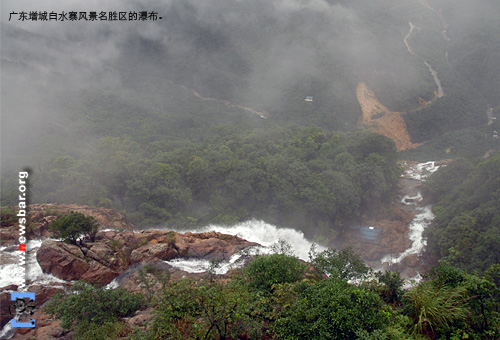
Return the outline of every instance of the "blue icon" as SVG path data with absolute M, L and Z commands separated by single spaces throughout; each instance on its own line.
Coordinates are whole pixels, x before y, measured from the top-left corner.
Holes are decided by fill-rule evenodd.
M 28 322 L 21 322 L 20 319 L 28 319 L 28 317 L 34 314 L 35 302 L 35 293 L 11 293 L 11 301 L 16 301 L 9 306 L 9 313 L 14 317 L 11 321 L 11 327 L 35 327 L 35 320 L 30 318 Z M 29 299 L 29 302 L 26 302 L 25 298 Z

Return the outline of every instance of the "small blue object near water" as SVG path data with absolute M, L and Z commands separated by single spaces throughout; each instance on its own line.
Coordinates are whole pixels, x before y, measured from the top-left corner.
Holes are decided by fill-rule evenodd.
M 350 228 L 354 234 L 357 239 L 362 242 L 379 243 L 380 243 L 382 234 L 382 230 L 374 227 L 372 226 L 363 226 L 355 225 Z

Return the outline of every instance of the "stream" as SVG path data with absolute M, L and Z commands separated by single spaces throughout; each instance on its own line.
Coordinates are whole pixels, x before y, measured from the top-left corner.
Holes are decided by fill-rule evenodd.
M 406 169 L 402 176 L 402 180 L 407 182 L 404 187 L 405 194 L 401 201 L 401 203 L 407 206 L 415 211 L 415 216 L 408 226 L 409 229 L 408 238 L 411 242 L 411 246 L 401 253 L 391 254 L 387 254 L 380 260 L 381 268 L 390 268 L 396 265 L 401 274 L 415 280 L 419 280 L 419 273 L 412 273 L 407 270 L 404 260 L 411 256 L 419 256 L 426 245 L 426 241 L 423 237 L 424 230 L 431 224 L 434 217 L 431 205 L 422 206 L 421 202 L 423 199 L 421 192 L 418 188 L 420 183 L 425 181 L 428 176 L 438 170 L 440 166 L 436 165 L 435 161 L 424 162 L 426 163 L 411 164 L 405 163 Z
M 440 98 L 444 96 L 444 92 L 439 78 L 438 79 L 437 73 L 431 66 L 428 62 L 424 62 L 425 64 L 428 68 L 431 73 L 438 88 L 436 96 L 438 98 Z
M 434 81 L 436 84 L 438 89 L 435 92 L 435 96 L 431 101 L 444 96 L 444 93 L 443 88 L 436 72 L 427 61 L 424 61 L 425 66 L 426 65 L 430 72 L 433 77 Z M 403 41 L 408 50 L 409 53 L 413 55 L 417 55 L 414 49 L 412 48 L 408 42 L 409 37 L 413 33 L 414 29 L 420 29 L 422 28 L 416 26 L 411 22 L 409 22 L 410 30 L 406 36 L 404 37 Z M 444 31 L 443 35 L 446 41 L 450 39 L 446 36 L 446 31 Z M 447 59 L 447 53 L 446 51 L 446 61 Z

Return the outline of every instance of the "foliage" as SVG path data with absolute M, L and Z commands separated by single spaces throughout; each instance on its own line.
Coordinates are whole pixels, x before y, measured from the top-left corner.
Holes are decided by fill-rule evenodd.
M 402 279 L 395 273 L 377 273 L 379 281 L 359 279 L 357 284 L 336 278 L 302 279 L 303 275 L 287 281 L 277 279 L 279 275 L 261 275 L 259 279 L 264 291 L 254 289 L 255 276 L 236 274 L 229 280 L 216 277 L 194 281 L 184 279 L 172 282 L 163 282 L 161 297 L 152 304 L 154 316 L 152 323 L 144 329 L 129 327 L 121 318 L 131 315 L 143 302 L 142 296 L 132 294 L 122 289 L 110 290 L 94 287 L 82 282 L 76 283 L 70 292 L 57 295 L 43 308 L 46 312 L 62 321 L 62 328 L 73 328 L 77 339 L 101 339 L 127 337 L 133 339 L 233 339 L 240 338 L 259 339 L 269 337 L 275 339 L 359 339 L 390 340 L 457 339 L 461 337 L 479 339 L 497 339 L 500 334 L 498 327 L 500 299 L 500 268 L 494 264 L 483 277 L 466 273 L 454 267 L 442 266 L 431 270 L 426 279 L 405 292 L 401 287 Z M 283 272 L 276 264 L 287 266 L 293 256 L 286 254 L 286 244 L 281 243 L 281 253 L 259 258 L 267 260 L 263 270 Z M 145 280 L 155 273 L 154 266 L 145 266 L 143 272 Z M 294 265 L 302 265 L 297 258 Z
M 130 293 L 122 288 L 112 289 L 98 288 L 84 282 L 78 282 L 73 285 L 68 293 L 61 293 L 55 296 L 44 308 L 45 312 L 62 321 L 61 326 L 66 329 L 70 328 L 73 324 L 77 327 L 90 324 L 102 325 L 108 322 L 113 322 L 120 318 L 130 315 L 141 307 L 142 303 L 142 296 Z
M 264 219 L 272 223 L 301 229 L 312 237 L 320 226 L 327 239 L 342 232 L 343 225 L 366 209 L 376 209 L 396 187 L 399 171 L 395 146 L 391 139 L 369 132 L 335 134 L 314 126 L 301 127 L 294 125 L 283 127 L 270 124 L 264 127 L 242 129 L 233 125 L 212 125 L 194 141 L 174 139 L 169 135 L 160 134 L 151 140 L 141 140 L 130 135 L 120 137 L 104 135 L 99 138 L 95 156 L 91 157 L 64 155 L 51 160 L 46 166 L 46 171 L 33 175 L 33 199 L 39 202 L 74 203 L 111 206 L 126 213 L 126 217 L 139 226 L 169 223 L 187 227 L 212 223 L 232 223 L 253 218 Z
M 344 281 L 333 278 L 320 281 L 314 284 L 309 282 L 304 282 L 294 285 L 298 296 L 291 306 L 285 308 L 281 317 L 276 320 L 273 330 L 277 339 L 357 339 L 356 331 L 365 330 L 370 333 L 383 328 L 389 321 L 387 314 L 382 310 L 383 302 L 376 294 L 351 285 Z
M 403 288 L 404 280 L 399 273 L 395 272 L 385 271 L 387 272 L 378 272 L 375 274 L 379 281 L 379 282 L 383 284 L 385 289 L 381 293 L 381 297 L 388 303 L 395 303 L 401 301 L 403 294 Z
M 106 322 L 102 324 L 95 323 L 91 322 L 80 322 L 76 328 L 74 340 L 101 340 L 116 339 L 126 337 L 130 332 L 130 328 L 125 322 L 121 321 L 116 321 L 112 322 Z
M 161 302 L 156 311 L 156 315 L 148 338 L 155 339 L 159 337 L 173 339 L 199 338 L 204 339 L 219 339 L 234 338 L 239 334 L 247 334 L 252 338 L 260 338 L 262 331 L 256 310 L 262 310 L 259 297 L 251 292 L 237 280 L 228 283 L 206 282 L 197 283 L 186 280 L 182 280 L 173 283 L 165 288 Z
M 297 257 L 291 256 L 284 254 L 275 254 L 268 256 L 260 256 L 249 263 L 246 269 L 246 273 L 249 279 L 250 286 L 265 292 L 270 292 L 276 284 L 297 282 L 303 278 L 306 268 L 305 264 L 301 262 Z
M 448 327 L 455 321 L 464 321 L 469 314 L 466 303 L 466 288 L 462 286 L 453 287 L 446 285 L 435 285 L 429 281 L 421 283 L 409 290 L 405 296 L 405 307 L 409 316 L 415 320 L 413 332 L 428 335 L 434 334 L 438 327 L 444 328 Z
M 370 269 L 364 262 L 359 255 L 355 253 L 350 246 L 339 251 L 332 249 L 328 249 L 320 253 L 316 252 L 315 248 L 312 248 L 310 254 L 310 262 L 317 272 L 319 276 L 326 274 L 329 277 L 347 281 L 350 280 L 363 279 L 370 273 Z
M 420 146 L 402 151 L 399 154 L 400 159 L 417 161 L 421 162 L 425 162 L 431 159 L 472 159 L 484 156 L 488 152 L 500 150 L 500 140 L 493 137 L 494 131 L 498 131 L 499 127 L 494 125 L 488 126 L 485 125 L 474 128 L 461 129 L 443 134 L 436 137 L 432 140 Z
M 67 215 L 58 218 L 50 223 L 49 227 L 53 230 L 58 231 L 60 236 L 64 241 L 72 244 L 76 244 L 77 240 L 83 235 L 88 236 L 92 242 L 95 241 L 95 237 L 97 233 L 99 226 L 96 220 L 91 216 L 86 216 L 81 213 L 72 211 Z
M 167 270 L 162 270 L 153 266 L 149 264 L 138 270 L 138 280 L 139 286 L 143 292 L 144 300 L 151 305 L 157 304 L 156 291 L 155 286 L 160 285 L 163 290 L 166 286 L 170 278 L 170 272 Z
M 0 206 L 0 211 L 1 225 L 3 226 L 7 226 L 12 225 L 18 221 L 18 217 L 16 216 L 18 212 L 15 208 L 7 206 L 2 206 L 1 208 Z
M 429 193 L 436 203 L 433 210 L 436 217 L 432 226 L 426 229 L 425 234 L 428 238 L 428 252 L 440 257 L 442 263 L 452 265 L 471 272 L 476 271 L 483 272 L 493 264 L 500 262 L 500 256 L 498 250 L 500 246 L 500 212 L 498 208 L 500 189 L 500 155 L 496 155 L 486 159 L 472 163 L 465 161 L 456 161 L 431 176 L 425 187 L 424 193 Z

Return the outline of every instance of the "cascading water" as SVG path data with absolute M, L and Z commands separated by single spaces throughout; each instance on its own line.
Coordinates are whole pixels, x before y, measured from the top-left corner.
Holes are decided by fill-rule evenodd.
M 231 226 L 211 225 L 195 230 L 177 230 L 181 232 L 204 232 L 213 231 L 238 236 L 249 241 L 259 243 L 263 247 L 253 247 L 247 250 L 250 255 L 258 253 L 271 253 L 270 247 L 281 240 L 288 242 L 296 256 L 307 261 L 310 249 L 314 242 L 307 240 L 302 232 L 289 228 L 279 228 L 263 221 L 251 220 Z M 434 217 L 430 206 L 418 207 L 418 203 L 422 200 L 422 195 L 418 192 L 403 197 L 402 202 L 407 205 L 416 206 L 417 213 L 409 226 L 410 231 L 408 236 L 412 243 L 411 247 L 399 254 L 389 254 L 383 257 L 380 262 L 392 264 L 399 263 L 407 256 L 420 253 L 425 245 L 422 235 L 423 231 L 431 222 Z M 27 259 L 27 276 L 30 284 L 56 284 L 65 282 L 49 274 L 43 273 L 36 259 L 36 253 L 42 242 L 41 240 L 32 240 L 27 243 L 28 254 Z M 402 177 L 418 181 L 425 181 L 426 177 L 439 169 L 434 162 L 427 162 L 408 166 Z M 18 285 L 25 280 L 17 263 L 8 263 L 0 266 L 2 274 L 0 278 L 0 287 L 14 284 Z M 197 259 L 178 259 L 166 262 L 179 269 L 189 272 L 203 272 L 208 270 L 211 265 L 210 261 Z M 232 268 L 242 265 L 244 257 L 242 254 L 235 254 L 229 260 L 219 264 L 215 270 L 216 274 L 224 274 Z M 1 255 L 14 255 L 3 246 L 0 250 Z M 317 244 L 316 249 L 320 251 L 327 249 Z M 107 287 L 116 288 L 117 283 L 113 282 Z M 13 260 L 17 260 L 16 255 Z
M 256 242 L 263 246 L 250 249 L 250 254 L 254 254 L 258 252 L 265 254 L 271 252 L 270 247 L 281 240 L 288 242 L 292 247 L 294 254 L 301 259 L 305 260 L 309 259 L 308 253 L 313 243 L 305 238 L 304 234 L 300 231 L 288 228 L 279 228 L 263 221 L 251 220 L 231 226 L 211 225 L 195 230 L 187 230 L 193 232 L 206 232 L 213 231 L 225 234 L 235 235 L 251 242 Z M 202 272 L 207 271 L 210 267 L 210 262 L 206 260 L 192 259 L 175 259 L 177 260 L 167 261 L 167 263 L 179 269 L 189 272 Z M 241 254 L 236 254 L 228 261 L 221 263 L 219 267 L 214 270 L 218 274 L 223 274 L 230 270 L 231 267 L 236 267 L 242 264 L 241 258 Z M 315 245 L 318 252 L 327 249 L 319 245 Z
M 38 263 L 36 257 L 36 253 L 42 244 L 42 240 L 29 240 L 26 245 L 27 254 L 26 259 L 26 277 L 29 284 L 36 284 L 45 285 L 63 283 L 64 281 L 52 275 L 43 273 L 41 268 Z M 24 273 L 24 268 L 17 263 L 19 251 L 10 252 L 6 251 L 8 247 L 2 247 L 0 250 L 2 257 L 12 257 L 13 263 L 4 264 L 0 266 L 0 270 L 2 274 L 0 278 L 0 287 L 4 287 L 10 285 L 19 285 L 23 284 L 25 280 Z
M 407 257 L 414 254 L 420 254 L 426 245 L 426 240 L 422 237 L 425 228 L 431 224 L 434 217 L 431 205 L 420 207 L 418 205 L 423 199 L 423 198 L 419 190 L 415 195 L 405 195 L 401 202 L 406 205 L 411 206 L 416 206 L 416 212 L 415 216 L 409 225 L 409 232 L 408 237 L 412 243 L 410 247 L 403 252 L 398 254 L 388 254 L 381 259 L 381 263 L 395 264 L 400 263 Z M 402 176 L 404 178 L 409 180 L 422 182 L 425 181 L 428 176 L 438 170 L 440 166 L 437 166 L 433 160 L 428 162 L 410 165 L 406 163 L 404 165 L 407 169 Z
M 31 240 L 26 243 L 26 262 L 25 262 L 27 285 L 35 284 L 40 285 L 57 287 L 61 287 L 63 286 L 58 284 L 66 282 L 50 274 L 43 273 L 41 268 L 38 263 L 36 258 L 36 254 L 42 243 L 42 240 Z M 9 247 L 0 247 L 0 257 L 8 259 L 10 263 L 0 265 L 0 271 L 2 274 L 0 277 L 0 287 L 4 287 L 10 285 L 15 285 L 19 286 L 25 283 L 25 275 L 24 268 L 18 264 L 18 255 L 19 251 L 9 251 Z M 0 339 L 7 339 L 13 336 L 16 330 L 11 328 L 10 322 L 7 322 L 0 332 Z M 10 293 L 10 290 L 3 290 L 2 292 Z
M 405 258 L 410 255 L 415 254 L 419 254 L 426 245 L 426 241 L 422 237 L 423 232 L 427 226 L 431 223 L 434 218 L 431 208 L 431 206 L 424 206 L 426 207 L 417 209 L 421 211 L 416 214 L 409 226 L 410 231 L 408 237 L 412 242 L 412 246 L 404 251 L 404 252 L 397 255 L 388 255 L 384 256 L 381 260 L 382 263 L 387 263 L 392 264 L 399 263 Z

